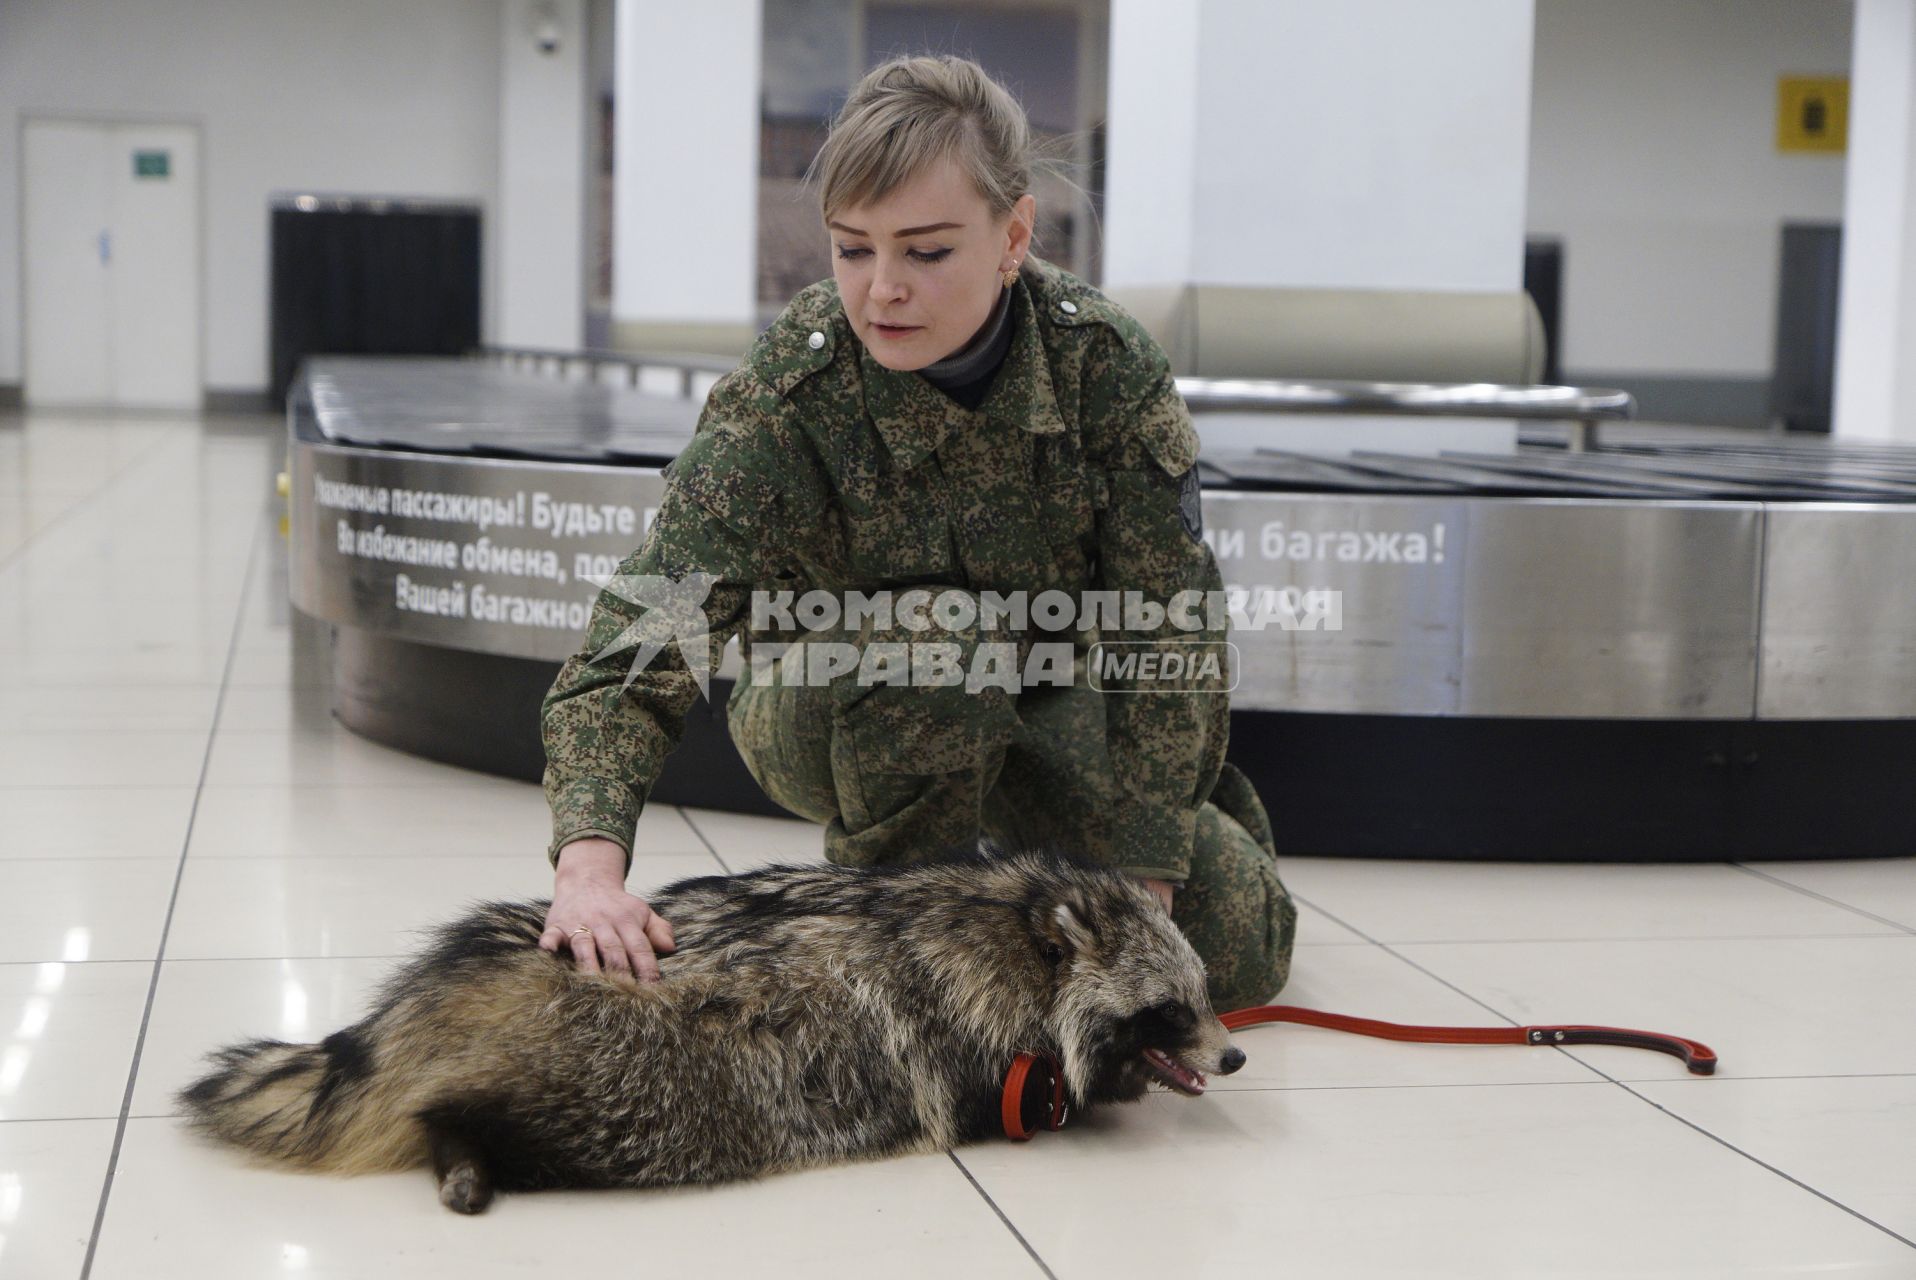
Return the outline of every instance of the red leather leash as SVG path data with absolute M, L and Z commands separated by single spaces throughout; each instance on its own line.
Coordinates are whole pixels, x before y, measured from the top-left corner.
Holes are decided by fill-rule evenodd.
M 1661 1033 L 1595 1025 L 1551 1025 L 1508 1027 L 1452 1027 L 1405 1025 L 1335 1014 L 1301 1007 L 1275 1005 L 1242 1009 L 1219 1016 L 1227 1030 L 1273 1022 L 1292 1022 L 1398 1041 L 1468 1044 L 1523 1044 L 1539 1046 L 1602 1044 L 1648 1049 L 1680 1057 L 1692 1074 L 1713 1075 L 1717 1061 L 1714 1051 L 1699 1041 Z
M 1405 1025 L 1325 1012 L 1297 1006 L 1273 1005 L 1246 1008 L 1219 1015 L 1228 1030 L 1269 1023 L 1290 1022 L 1398 1041 L 1484 1045 L 1511 1044 L 1552 1047 L 1580 1044 L 1602 1044 L 1653 1050 L 1681 1058 L 1691 1074 L 1713 1075 L 1718 1061 L 1715 1052 L 1699 1041 L 1662 1033 L 1595 1025 L 1550 1025 L 1507 1027 L 1454 1027 Z M 1020 1053 L 1015 1059 L 1004 1088 L 1001 1112 L 1006 1136 L 1021 1141 L 1029 1138 L 1040 1128 L 1061 1129 L 1068 1118 L 1060 1065 L 1051 1054 Z

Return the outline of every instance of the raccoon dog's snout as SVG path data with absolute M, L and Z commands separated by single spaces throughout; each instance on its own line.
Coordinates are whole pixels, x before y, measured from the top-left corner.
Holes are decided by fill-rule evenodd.
M 1229 1032 L 1215 1016 L 1199 992 L 1191 992 L 1186 998 L 1170 997 L 1142 1010 L 1129 1024 L 1128 1051 L 1136 1054 L 1145 1069 L 1144 1076 L 1187 1096 L 1200 1096 L 1206 1089 L 1208 1074 L 1229 1075 L 1242 1067 L 1246 1056 L 1230 1042 Z
M 1157 1047 L 1147 1047 L 1142 1054 L 1144 1061 L 1157 1078 L 1178 1092 L 1191 1096 L 1202 1095 L 1207 1084 L 1207 1072 L 1219 1075 L 1230 1075 L 1242 1069 L 1247 1056 L 1234 1045 L 1227 1043 L 1216 1056 L 1214 1065 L 1202 1070 L 1189 1066 L 1183 1056 Z

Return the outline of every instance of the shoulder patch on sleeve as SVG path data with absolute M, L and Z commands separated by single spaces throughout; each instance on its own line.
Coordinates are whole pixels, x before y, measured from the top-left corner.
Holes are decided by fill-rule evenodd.
M 1197 466 L 1193 465 L 1184 474 L 1180 482 L 1179 510 L 1181 522 L 1187 534 L 1193 542 L 1202 542 L 1202 527 L 1201 488 Z

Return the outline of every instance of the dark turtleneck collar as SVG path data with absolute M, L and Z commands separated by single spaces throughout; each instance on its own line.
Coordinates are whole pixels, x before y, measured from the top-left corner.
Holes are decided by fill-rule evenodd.
M 1012 332 L 1011 288 L 1002 288 L 992 313 L 975 339 L 964 349 L 917 371 L 928 381 L 968 409 L 977 409 L 984 399 L 1010 347 Z

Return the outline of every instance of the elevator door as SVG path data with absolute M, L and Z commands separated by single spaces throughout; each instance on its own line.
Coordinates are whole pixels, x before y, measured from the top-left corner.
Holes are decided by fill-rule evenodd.
M 25 257 L 25 400 L 32 405 L 195 409 L 202 400 L 198 137 L 196 129 L 177 125 L 36 120 L 27 122 L 24 153 Z

